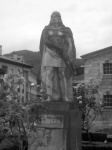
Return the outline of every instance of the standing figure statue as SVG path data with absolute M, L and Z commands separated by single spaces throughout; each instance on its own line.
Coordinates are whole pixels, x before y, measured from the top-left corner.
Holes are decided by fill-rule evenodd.
M 59 12 L 56 11 L 51 14 L 51 19 L 49 25 L 44 28 L 42 32 L 40 43 L 40 52 L 42 57 L 41 68 L 41 83 L 42 87 L 46 92 L 48 96 L 48 99 L 46 99 L 50 101 L 54 100 L 61 101 L 59 100 L 69 101 L 73 99 L 72 86 L 72 79 L 74 70 L 73 69 L 72 62 L 75 58 L 76 60 L 76 52 L 74 44 L 73 36 L 71 31 L 70 28 L 64 26 L 62 22 L 61 16 Z

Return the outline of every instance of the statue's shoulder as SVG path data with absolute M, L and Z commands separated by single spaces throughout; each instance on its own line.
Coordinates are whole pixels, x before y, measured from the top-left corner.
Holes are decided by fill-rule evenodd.
M 48 26 L 45 26 L 43 30 L 48 30 L 52 29 L 51 26 L 47 25 Z
M 65 33 L 70 35 L 73 36 L 71 29 L 69 27 L 65 27 L 61 29 L 63 30 L 61 31 L 65 32 Z
M 47 34 L 50 29 L 51 31 L 51 28 L 48 24 L 47 27 L 46 25 L 42 31 L 42 35 L 46 35 Z
M 68 35 L 73 36 L 72 32 L 70 28 L 65 26 L 64 27 L 56 28 L 57 29 L 50 27 L 52 26 L 49 25 L 45 26 L 43 30 L 43 34 L 46 34 L 50 31 L 48 30 L 52 30 L 57 31 L 55 30 L 60 31 L 61 31 L 66 34 L 70 34 Z
M 72 30 L 68 27 L 65 27 L 66 30 L 70 31 Z

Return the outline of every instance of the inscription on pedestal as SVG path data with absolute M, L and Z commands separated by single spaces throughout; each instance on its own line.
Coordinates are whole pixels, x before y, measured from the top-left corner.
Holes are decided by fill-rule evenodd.
M 63 120 L 63 115 L 50 115 L 46 114 L 48 115 L 41 115 L 41 121 L 38 125 L 38 127 L 42 127 L 51 128 L 63 128 L 63 122 L 64 118 Z

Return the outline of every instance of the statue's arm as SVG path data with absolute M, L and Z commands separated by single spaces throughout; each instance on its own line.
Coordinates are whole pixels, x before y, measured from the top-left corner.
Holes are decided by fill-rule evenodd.
M 69 56 L 70 59 L 72 59 L 76 58 L 76 50 L 73 37 L 73 34 L 70 28 L 69 27 L 65 27 L 64 31 L 63 29 L 66 39 L 67 47 L 67 52 Z
M 68 44 L 68 55 L 71 62 L 72 60 L 72 59 L 76 58 L 76 52 L 74 43 L 72 38 L 70 37 L 72 36 L 67 36 L 66 40 Z
M 40 46 L 39 46 L 41 57 L 43 56 L 43 52 L 45 47 L 46 46 L 50 48 L 50 46 L 53 44 L 47 39 L 49 39 L 48 36 L 48 30 L 45 30 L 45 28 L 42 32 L 40 40 Z
M 72 51 L 72 41 L 70 36 L 67 37 L 68 47 L 68 53 L 69 55 Z

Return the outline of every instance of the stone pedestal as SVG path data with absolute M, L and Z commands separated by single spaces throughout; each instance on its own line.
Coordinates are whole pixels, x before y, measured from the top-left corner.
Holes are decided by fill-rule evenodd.
M 71 150 L 81 150 L 81 114 L 78 110 L 75 103 L 67 102 L 44 102 L 44 107 L 45 105 L 46 109 L 44 112 L 40 112 L 41 117 L 41 121 L 42 122 L 38 123 L 37 131 L 35 132 L 33 137 L 32 140 L 35 139 L 35 140 L 31 147 L 30 146 L 30 150 Z M 31 144 L 31 139 L 30 142 Z

